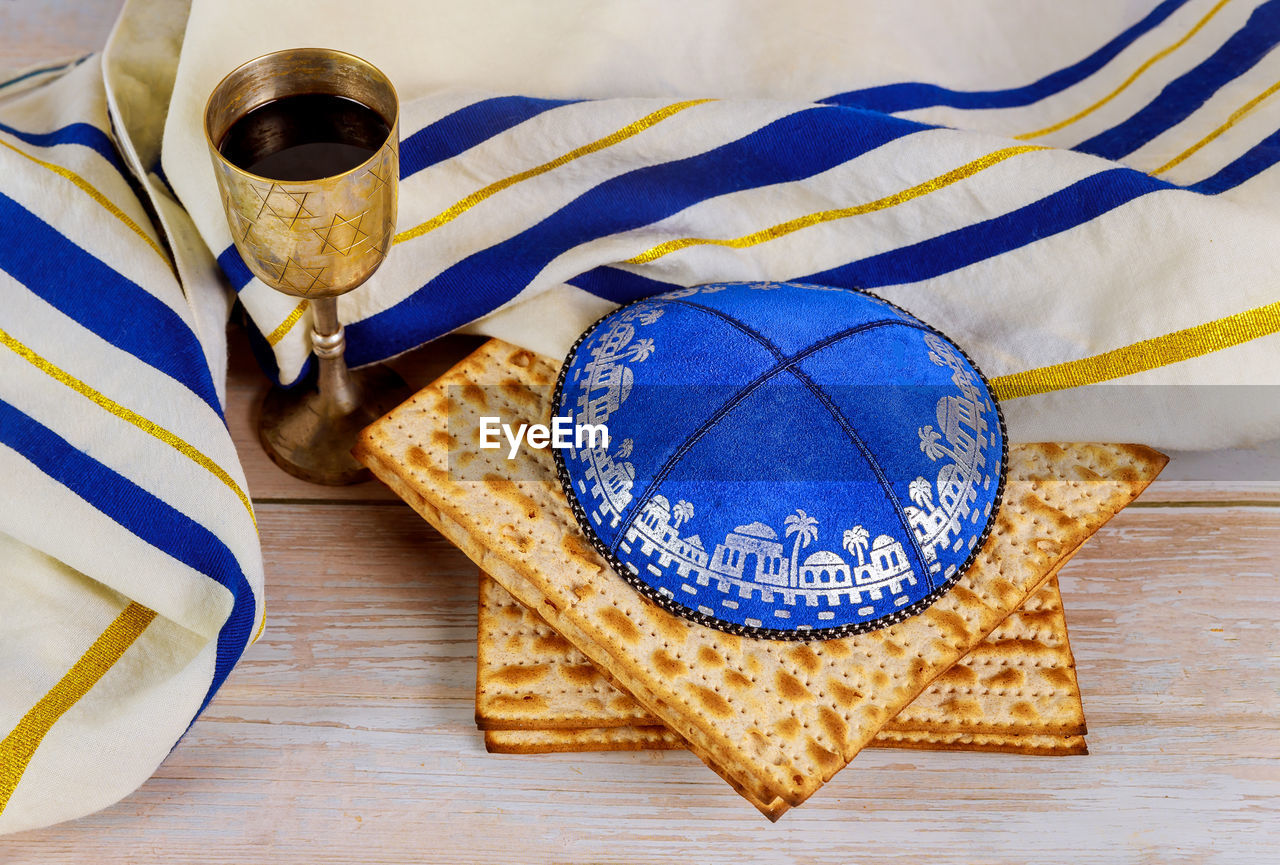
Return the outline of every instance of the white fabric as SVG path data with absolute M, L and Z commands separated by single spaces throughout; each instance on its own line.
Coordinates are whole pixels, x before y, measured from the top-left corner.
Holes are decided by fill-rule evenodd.
M 341 301 L 344 321 L 355 323 L 402 303 L 449 266 L 537 224 L 586 190 L 634 169 L 708 151 L 829 95 L 878 84 L 933 81 L 958 90 L 1002 89 L 1031 82 L 1085 57 L 1152 11 L 1152 3 L 896 4 L 823 2 L 788 7 L 766 2 L 648 3 L 459 3 L 370 0 L 353 16 L 346 4 L 322 0 L 300 17 L 290 4 L 197 0 L 193 7 L 165 131 L 165 171 L 214 252 L 231 245 L 199 124 L 205 99 L 222 75 L 246 59 L 290 45 L 329 45 L 363 55 L 389 72 L 404 101 L 403 137 L 490 93 L 599 99 L 549 111 L 404 180 L 399 230 L 406 230 L 495 181 L 557 158 L 677 98 L 713 96 L 725 101 L 697 106 L 620 143 L 504 189 L 432 233 L 399 245 L 369 284 Z M 1276 303 L 1280 277 L 1275 200 L 1280 172 L 1273 167 L 1218 197 L 1174 190 L 1147 194 L 1069 230 L 930 278 L 873 289 L 949 333 L 993 379 L 1124 350 L 1140 357 L 1147 339 L 1176 345 L 1177 332 Z M 1078 84 L 1023 106 L 997 109 L 924 108 L 901 116 L 958 128 L 903 137 L 814 177 L 709 198 L 652 225 L 579 244 L 548 265 L 503 308 L 469 327 L 557 356 L 607 304 L 570 284 L 578 274 L 619 262 L 673 237 L 737 237 L 809 213 L 888 197 L 1016 142 L 1011 136 L 1056 123 L 1105 97 L 1138 69 L 1138 80 L 1086 117 L 1030 142 L 1071 148 L 1133 115 L 1248 24 L 1259 2 L 1238 0 L 1218 10 L 1208 0 L 1187 3 Z M 1266 329 L 1243 343 L 1095 384 L 1009 399 L 1005 404 L 1011 439 L 1136 440 L 1171 448 L 1215 448 L 1274 438 L 1280 427 L 1280 399 L 1266 398 L 1280 379 L 1280 335 Z M 697 246 L 628 269 L 678 286 L 723 279 L 789 279 L 928 239 L 1005 214 L 1117 165 L 1095 156 L 1054 150 L 1020 155 L 956 184 L 883 210 L 816 225 L 746 249 Z M 1280 52 L 1274 50 L 1215 93 L 1185 119 L 1125 157 L 1122 164 L 1151 172 L 1211 132 L 1280 75 Z M 1275 131 L 1274 98 L 1161 176 L 1180 184 L 1201 181 Z M 253 279 L 239 296 L 264 334 L 279 328 L 297 303 Z M 295 379 L 308 355 L 306 326 L 294 326 L 274 348 L 282 380 Z
M 223 636 L 229 622 L 251 639 L 263 625 L 261 552 L 243 474 L 221 413 L 226 371 L 225 328 L 228 300 L 211 258 L 183 210 L 143 166 L 157 158 L 166 91 L 155 95 L 146 84 L 148 59 L 135 40 L 128 51 L 111 55 L 123 84 L 135 72 L 139 86 L 115 92 L 116 123 L 129 145 L 118 149 L 162 216 L 164 239 L 177 251 L 178 282 L 168 254 L 110 145 L 102 57 L 38 75 L 0 93 L 0 176 L 6 247 L 0 268 L 0 833 L 23 830 L 88 814 L 125 796 L 152 774 L 190 724 L 215 683 L 220 645 L 231 653 L 221 663 L 225 673 L 240 651 Z M 84 255 L 104 268 L 45 280 L 67 257 Z M 159 314 L 180 334 L 130 330 L 131 320 Z M 182 16 L 171 8 L 147 33 L 181 35 Z M 139 346 L 150 342 L 167 348 L 154 355 Z M 167 43 L 170 67 L 177 43 Z

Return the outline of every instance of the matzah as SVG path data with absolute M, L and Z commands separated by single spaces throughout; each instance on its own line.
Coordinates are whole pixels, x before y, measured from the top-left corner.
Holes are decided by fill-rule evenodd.
M 550 361 L 494 339 L 363 433 L 356 450 L 364 463 L 520 601 L 537 610 L 558 632 L 635 696 L 644 707 L 687 740 L 702 758 L 760 802 L 800 804 L 855 755 L 891 717 L 991 632 L 1038 588 L 1057 564 L 1152 481 L 1166 458 L 1142 446 L 1089 445 L 1067 450 L 1051 443 L 1011 447 L 1006 491 L 994 532 L 965 576 L 927 611 L 886 629 L 831 641 L 782 643 L 741 638 L 678 619 L 645 600 L 610 570 L 577 530 L 548 451 L 525 448 L 508 460 L 501 453 L 477 449 L 479 417 L 498 414 L 506 423 L 549 422 L 548 397 L 557 369 Z M 483 482 L 460 480 L 450 474 L 450 449 L 462 460 L 485 466 Z
M 1083 713 L 1056 576 L 993 633 L 879 731 L 870 746 L 947 750 L 985 750 L 1038 755 L 1087 754 Z M 527 754 L 619 750 L 664 750 L 684 747 L 684 741 L 607 680 L 606 676 L 489 576 L 481 573 L 477 662 L 476 720 L 490 752 Z M 540 707 L 549 723 L 538 717 Z
M 595 751 L 673 750 L 685 748 L 684 740 L 664 726 L 645 726 L 584 729 L 529 729 L 484 731 L 485 748 L 491 753 L 516 754 L 577 753 Z M 1084 735 L 1026 734 L 966 734 L 962 733 L 894 732 L 881 730 L 869 747 L 954 751 L 985 751 L 1040 756 L 1064 756 L 1086 754 L 1087 750 Z

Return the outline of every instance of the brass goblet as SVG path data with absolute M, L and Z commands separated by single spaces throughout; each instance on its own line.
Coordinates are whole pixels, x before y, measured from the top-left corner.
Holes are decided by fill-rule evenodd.
M 381 364 L 351 372 L 344 361 L 345 335 L 338 317 L 337 297 L 362 285 L 381 264 L 392 242 L 397 210 L 399 103 L 393 84 L 375 66 L 353 55 L 329 49 L 307 48 L 273 52 L 244 64 L 227 75 L 212 92 L 205 109 L 205 132 L 227 219 L 237 249 L 253 274 L 273 289 L 309 300 L 312 317 L 312 344 L 318 367 L 318 387 L 272 388 L 263 402 L 258 437 L 273 461 L 290 474 L 319 484 L 349 484 L 371 477 L 349 453 L 359 430 L 408 397 L 409 391 L 400 377 Z M 347 120 L 287 116 L 247 134 L 253 160 L 228 147 L 229 134 L 249 113 L 281 106 L 348 105 L 377 113 L 388 131 L 384 141 L 344 140 L 344 136 L 361 131 Z M 317 144 L 322 148 L 335 145 L 347 161 L 307 162 Z M 315 132 L 318 123 L 328 141 L 306 141 Z

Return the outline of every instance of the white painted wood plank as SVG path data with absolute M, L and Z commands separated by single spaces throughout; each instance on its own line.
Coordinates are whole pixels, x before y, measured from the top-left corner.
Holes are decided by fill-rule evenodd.
M 0 72 L 77 57 L 101 49 L 124 0 L 0 0 Z
M 1280 507 L 1159 508 L 1126 510 L 1063 571 L 1062 583 L 1090 729 L 1088 757 L 1046 758 L 868 750 L 805 805 L 771 826 L 695 759 L 682 753 L 488 756 L 473 725 L 475 591 L 472 566 L 404 507 L 380 505 L 263 505 L 259 513 L 268 561 L 270 626 L 210 707 L 152 780 L 121 804 L 81 821 L 0 840 L 2 862 L 82 862 L 88 850 L 101 861 L 448 862 L 930 861 L 1147 863 L 1267 861 L 1280 839 L 1280 653 L 1274 633 L 1280 610 Z

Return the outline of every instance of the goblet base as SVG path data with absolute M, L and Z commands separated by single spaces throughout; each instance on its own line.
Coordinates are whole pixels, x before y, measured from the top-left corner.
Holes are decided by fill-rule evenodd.
M 273 387 L 263 400 L 258 430 L 260 442 L 274 463 L 289 474 L 309 482 L 327 485 L 348 485 L 370 480 L 373 475 L 350 454 L 361 430 L 411 396 L 412 391 L 400 376 L 388 367 L 380 364 L 349 372 L 364 400 L 353 410 L 344 413 L 333 399 L 310 385 L 300 385 L 291 389 Z

